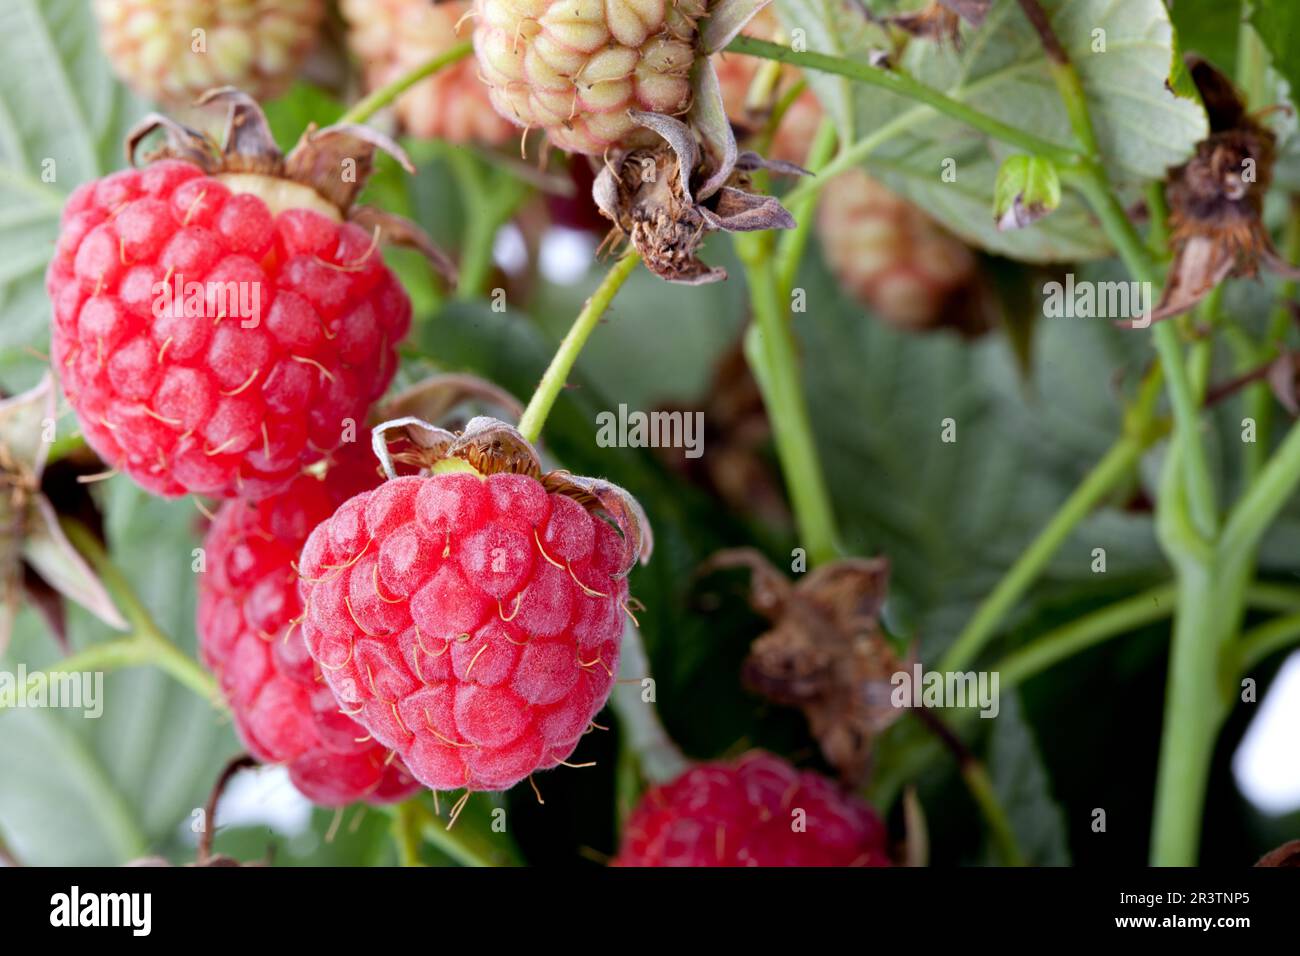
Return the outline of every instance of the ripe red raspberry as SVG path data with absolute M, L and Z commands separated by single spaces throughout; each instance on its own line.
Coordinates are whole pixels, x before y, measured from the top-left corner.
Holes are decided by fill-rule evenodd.
M 298 623 L 301 607 L 293 563 L 310 531 L 352 494 L 373 487 L 380 478 L 370 451 L 346 445 L 323 479 L 303 474 L 283 493 L 258 503 L 228 502 L 220 509 L 204 543 L 207 565 L 199 580 L 197 630 L 202 660 L 216 675 L 233 713 L 239 736 L 252 755 L 266 764 L 285 764 L 295 786 L 314 803 L 335 807 L 363 799 L 378 802 L 396 800 L 420 788 L 397 757 L 369 738 L 365 730 L 343 713 L 310 657 Z
M 344 220 L 361 212 L 349 207 L 358 182 L 311 184 L 249 169 L 248 156 L 211 156 L 216 144 L 191 131 L 152 118 L 150 127 L 164 124 L 178 159 L 162 159 L 145 168 L 121 171 L 78 187 L 65 205 L 60 238 L 45 281 L 53 306 L 52 359 L 87 440 L 103 459 L 155 493 L 258 497 L 274 493 L 358 427 L 395 372 L 397 344 L 410 326 L 410 301 L 376 248 L 379 231 Z M 338 180 L 339 152 L 355 158 L 361 183 L 375 146 L 338 127 L 309 134 L 288 158 L 255 156 L 270 169 L 325 170 Z M 252 102 L 236 98 L 242 147 L 265 127 Z
M 457 472 L 424 477 L 401 477 L 348 501 L 309 537 L 300 561 L 306 644 L 341 703 L 385 745 L 396 750 L 419 780 L 434 790 L 509 788 L 535 771 L 556 766 L 570 755 L 609 695 L 618 666 L 628 582 L 618 577 L 624 544 L 613 527 L 567 496 L 547 492 L 537 479 L 524 475 Z
M 628 820 L 616 865 L 657 867 L 680 866 L 888 866 L 887 835 L 882 822 L 867 805 L 818 774 L 800 771 L 772 754 L 753 751 L 733 763 L 713 763 L 696 766 L 669 783 L 649 791 Z

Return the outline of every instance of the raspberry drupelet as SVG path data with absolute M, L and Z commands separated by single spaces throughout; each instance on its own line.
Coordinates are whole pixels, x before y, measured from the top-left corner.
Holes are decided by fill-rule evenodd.
M 204 542 L 207 567 L 199 579 L 197 629 L 202 660 L 217 675 L 241 740 L 255 758 L 264 763 L 285 765 L 296 788 L 318 805 L 339 806 L 361 800 L 390 803 L 420 789 L 392 751 L 371 739 L 365 730 L 342 712 L 308 653 L 299 624 L 301 609 L 294 563 L 309 532 L 353 494 L 375 486 L 380 477 L 369 450 L 345 445 L 332 461 L 324 479 L 309 474 L 298 477 L 285 492 L 256 504 L 228 501 L 217 514 Z

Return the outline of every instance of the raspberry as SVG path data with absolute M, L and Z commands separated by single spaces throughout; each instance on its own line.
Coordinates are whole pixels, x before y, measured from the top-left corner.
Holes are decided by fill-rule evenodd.
M 364 799 L 379 802 L 397 800 L 420 788 L 389 750 L 369 739 L 366 731 L 341 711 L 308 653 L 298 622 L 301 609 L 293 563 L 310 531 L 353 494 L 376 485 L 380 477 L 370 454 L 345 445 L 323 480 L 311 475 L 300 475 L 284 493 L 255 504 L 228 501 L 218 513 L 204 543 L 208 570 L 199 577 L 197 631 L 203 661 L 217 676 L 232 711 L 239 736 L 252 755 L 264 763 L 285 764 L 296 787 L 315 803 L 334 807 Z
M 515 428 L 488 417 L 473 418 L 459 435 L 407 416 L 374 428 L 374 447 L 390 480 L 345 502 L 307 538 L 299 563 L 305 644 L 340 703 L 383 744 L 396 750 L 419 781 L 434 790 L 491 790 L 508 788 L 538 770 L 555 767 L 571 754 L 612 690 L 629 587 L 625 577 L 637 560 L 648 561 L 654 543 L 643 510 L 626 491 L 605 481 L 555 471 L 543 474 L 537 452 Z M 394 456 L 385 433 L 401 428 L 407 435 Z M 427 473 L 396 477 L 393 458 Z
M 300 564 L 306 645 L 340 702 L 386 746 L 396 750 L 419 781 L 434 790 L 508 788 L 535 771 L 556 766 L 570 755 L 609 695 L 617 671 L 627 583 L 619 574 L 625 545 L 615 529 L 568 496 L 547 492 L 536 478 L 520 474 L 462 472 L 396 478 L 343 504 L 306 542 Z
M 168 125 L 169 138 L 183 139 L 182 159 L 165 159 L 81 185 L 68 200 L 46 284 L 53 307 L 52 354 L 54 366 L 88 441 L 103 459 L 157 494 L 261 497 L 279 491 L 304 467 L 338 445 L 386 388 L 396 370 L 396 346 L 410 325 L 411 302 L 375 247 L 379 233 L 343 219 L 361 214 L 337 183 L 313 186 L 259 171 L 225 172 L 226 163 L 247 170 L 245 156 L 215 158 L 199 151 L 216 146 L 192 131 Z M 332 151 L 348 148 L 363 171 L 375 146 L 350 140 L 345 127 L 310 133 L 288 158 L 264 153 L 254 159 L 274 168 L 333 170 Z M 236 96 L 241 143 L 265 130 L 252 102 Z
M 691 74 L 697 55 L 697 22 L 708 12 L 706 0 L 606 0 L 475 0 L 474 43 L 483 78 L 489 86 L 491 101 L 501 115 L 524 128 L 545 128 L 552 143 L 563 150 L 601 156 L 609 148 L 651 144 L 657 139 L 628 116 L 629 109 L 672 115 L 684 112 L 691 102 Z
M 976 278 L 977 263 L 973 254 L 965 245 L 935 224 L 920 210 L 887 190 L 860 170 L 851 170 L 830 181 L 819 204 L 817 230 L 828 262 L 842 287 L 891 325 L 913 331 L 940 324 L 957 300 L 965 297 Z
M 458 24 L 470 6 L 469 0 L 451 0 L 434 6 L 426 0 L 343 0 L 340 8 L 349 25 L 348 44 L 363 63 L 367 87 L 372 89 L 385 85 L 414 68 L 451 48 L 458 40 Z M 500 144 L 515 137 L 514 127 L 491 108 L 484 85 L 478 80 L 476 64 L 463 60 L 419 82 L 396 101 L 396 111 L 406 130 L 419 137 L 443 139 L 458 143 Z
M 319 0 L 94 0 L 93 8 L 99 24 L 102 47 L 117 74 L 140 95 L 174 106 L 184 106 L 208 89 L 228 85 L 236 86 L 259 99 L 271 98 L 286 89 L 315 41 L 325 5 Z
M 712 763 L 695 766 L 668 784 L 649 790 L 627 821 L 620 853 L 613 865 L 658 867 L 679 866 L 709 867 L 722 866 L 888 866 L 887 834 L 879 818 L 866 804 L 838 789 L 831 781 L 814 773 L 800 771 L 772 754 L 753 750 L 733 763 Z

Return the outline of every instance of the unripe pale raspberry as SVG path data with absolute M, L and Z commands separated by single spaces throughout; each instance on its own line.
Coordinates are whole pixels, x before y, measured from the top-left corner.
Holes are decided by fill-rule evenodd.
M 654 867 L 784 866 L 820 867 L 889 866 L 886 830 L 872 809 L 822 776 L 797 769 L 771 754 L 754 750 L 732 763 L 712 763 L 695 766 L 668 784 L 650 789 L 628 819 L 616 865 Z
M 316 804 L 338 806 L 361 800 L 384 802 L 400 799 L 420 788 L 393 753 L 369 738 L 366 731 L 341 711 L 309 655 L 298 624 L 301 613 L 294 562 L 308 533 L 354 493 L 376 486 L 380 476 L 369 450 L 345 445 L 323 480 L 311 475 L 300 476 L 284 493 L 255 504 L 228 501 L 219 511 L 203 543 L 207 569 L 199 577 L 197 631 L 203 662 L 216 674 L 231 709 L 239 736 L 252 755 L 266 764 L 285 764 L 294 785 Z
M 101 43 L 116 73 L 139 94 L 170 105 L 186 105 L 210 88 L 232 85 L 259 99 L 270 98 L 287 88 L 314 42 L 324 13 L 323 0 L 94 0 L 93 8 L 99 23 Z
M 697 54 L 697 23 L 708 11 L 704 0 L 476 0 L 474 42 L 482 76 L 489 86 L 491 99 L 499 113 L 520 127 L 545 129 L 552 143 L 565 151 L 601 155 L 611 148 L 651 144 L 657 139 L 627 116 L 629 108 L 674 116 L 685 111 L 691 102 L 691 73 Z
M 571 754 L 610 694 L 617 671 L 628 586 L 622 575 L 626 545 L 618 532 L 571 497 L 547 491 L 537 479 L 518 473 L 481 474 L 468 466 L 449 473 L 393 479 L 348 501 L 309 537 L 299 561 L 306 645 L 341 704 L 385 746 L 396 750 L 419 781 L 434 790 L 508 788 L 536 771 L 556 766 Z
M 757 132 L 766 117 L 752 115 L 747 102 L 754 79 L 767 62 L 758 58 L 722 52 L 714 55 L 713 59 L 727 115 L 738 131 Z M 767 153 L 770 158 L 802 165 L 824 115 L 820 103 L 811 89 L 805 89 L 790 105 L 783 116 Z M 744 35 L 770 41 L 779 41 L 780 25 L 772 6 L 759 10 L 742 31 Z M 789 67 L 782 67 L 779 80 L 769 99 L 773 103 L 798 83 L 799 71 Z
M 823 250 L 839 282 L 849 293 L 893 326 L 916 331 L 941 323 L 946 313 L 969 291 L 977 273 L 977 262 L 971 250 L 928 218 L 921 210 L 895 195 L 859 169 L 839 175 L 826 186 L 820 201 L 817 227 Z
M 349 25 L 348 44 L 363 63 L 367 87 L 373 89 L 386 84 L 454 46 L 461 37 L 470 33 L 468 21 L 458 31 L 456 27 L 470 7 L 469 0 L 453 0 L 435 5 L 427 0 L 343 0 L 340 8 Z M 449 66 L 416 84 L 398 98 L 395 109 L 404 127 L 415 136 L 443 139 L 458 143 L 499 144 L 514 139 L 518 132 L 490 106 L 486 88 L 478 79 L 476 62 L 466 60 Z

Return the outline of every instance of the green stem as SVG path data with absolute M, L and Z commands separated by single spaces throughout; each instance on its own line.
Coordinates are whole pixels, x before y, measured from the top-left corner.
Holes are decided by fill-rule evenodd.
M 224 709 L 223 699 L 212 675 L 172 643 L 162 631 L 118 567 L 113 563 L 96 537 L 80 522 L 64 518 L 61 525 L 70 542 L 82 553 L 110 592 L 133 630 L 132 635 L 94 644 L 58 662 L 48 672 L 93 671 L 147 665 L 156 666 L 215 706 Z
M 416 828 L 424 840 L 461 865 L 468 867 L 508 867 L 521 865 L 521 860 L 512 840 L 503 833 L 488 836 L 466 825 L 469 821 L 462 820 L 450 827 L 427 807 L 422 796 L 410 799 L 400 806 L 410 817 L 410 825 Z M 482 798 L 478 793 L 470 798 Z
M 1242 635 L 1239 647 L 1239 673 L 1244 674 L 1276 652 L 1286 649 L 1300 640 L 1300 612 L 1281 616 L 1257 626 Z
M 1227 561 L 1247 559 L 1262 538 L 1268 527 L 1300 484 L 1300 423 L 1292 427 L 1274 455 L 1263 468 L 1254 484 L 1248 489 L 1229 514 L 1220 540 L 1220 549 Z
M 1176 585 L 1164 585 L 1090 613 L 1066 625 L 1035 638 L 990 668 L 1000 674 L 999 687 L 1002 692 L 1019 686 L 1051 667 L 1069 659 L 1077 653 L 1161 619 L 1175 610 Z M 888 810 L 906 781 L 914 779 L 944 752 L 933 737 L 924 737 L 902 750 L 902 758 L 893 762 L 872 780 L 871 799 L 880 808 Z M 1276 622 L 1277 632 L 1286 627 L 1300 628 L 1300 588 L 1267 582 L 1255 582 L 1246 588 L 1246 602 L 1251 608 L 1288 615 L 1290 623 Z M 1268 654 L 1286 644 L 1284 638 L 1265 625 L 1249 633 L 1253 636 L 1249 647 L 1244 640 L 1240 660 L 1256 662 L 1258 653 Z M 974 720 L 974 710 L 940 711 L 941 717 L 959 726 Z
M 473 50 L 472 41 L 467 40 L 443 52 L 370 94 L 357 103 L 340 117 L 338 124 L 362 124 L 381 109 L 393 102 L 398 96 L 423 79 L 469 56 Z
M 1154 330 L 1155 343 L 1169 384 L 1168 389 L 1173 407 L 1179 456 L 1183 464 L 1192 517 L 1197 531 L 1205 541 L 1213 540 L 1217 530 L 1218 512 L 1213 485 L 1211 481 L 1200 426 L 1200 403 L 1196 397 L 1184 358 L 1176 327 L 1172 321 L 1164 321 L 1157 324 Z
M 796 223 L 795 228 L 782 234 L 778 243 L 775 259 L 775 266 L 778 277 L 778 290 L 783 298 L 788 298 L 796 280 L 799 267 L 808 242 L 815 213 L 815 196 L 807 196 L 787 206 Z M 829 162 L 837 141 L 837 135 L 833 121 L 825 117 L 819 128 L 805 160 L 806 168 L 815 175 Z
M 498 230 L 511 216 L 529 191 L 528 185 L 512 174 L 500 175 L 465 148 L 453 146 L 446 151 L 446 158 L 460 192 L 465 214 L 465 227 L 455 295 L 459 300 L 472 300 L 483 293 L 492 270 L 494 243 Z
M 1076 526 L 1115 488 L 1131 474 L 1149 440 L 1139 435 L 1127 435 L 1118 440 L 1082 481 L 980 605 L 971 619 L 941 659 L 937 667 L 939 671 L 960 671 L 971 663 L 995 632 L 997 627 L 1023 595 Z
M 391 831 L 398 855 L 399 865 L 403 867 L 421 867 L 425 865 L 421 860 L 419 852 L 422 822 L 420 814 L 421 807 L 416 797 L 392 807 Z
M 773 429 L 778 455 L 795 518 L 799 539 L 813 565 L 824 563 L 841 555 L 830 498 L 813 435 L 812 425 L 805 400 L 795 338 L 784 307 L 773 264 L 771 235 L 762 233 L 735 235 L 735 246 L 745 267 L 754 319 L 745 339 L 745 354 L 759 386 Z
M 992 783 L 982 764 L 974 760 L 966 760 L 961 767 L 961 775 L 989 827 L 1003 864 L 1007 866 L 1023 866 L 1026 862 L 1019 848 L 1015 833 L 997 796 Z
M 567 379 L 587 339 L 609 307 L 615 295 L 640 261 L 639 254 L 630 249 L 614 265 L 588 300 L 558 348 L 519 421 L 519 430 L 528 441 L 535 442 L 539 439 L 544 423 Z
M 1150 863 L 1156 866 L 1194 866 L 1202 827 L 1202 811 L 1217 731 L 1226 711 L 1218 682 L 1217 664 L 1223 615 L 1214 562 L 1182 561 L 1179 565 L 1178 605 L 1176 610 L 1158 768 Z
M 1020 684 L 1039 673 L 1080 652 L 1112 638 L 1166 618 L 1173 613 L 1177 592 L 1175 585 L 1169 584 L 1151 589 L 1081 617 L 1036 639 L 1010 654 L 991 669 L 1000 674 L 1000 689 L 1004 691 Z
M 1079 161 L 1079 154 L 1073 150 L 1009 125 L 944 94 L 901 72 L 881 69 L 862 62 L 811 52 L 797 52 L 787 46 L 741 35 L 732 40 L 726 49 L 730 52 L 745 54 L 786 63 L 802 68 L 837 74 L 865 84 L 875 86 L 930 107 L 993 137 L 1023 150 L 1049 159 L 1063 166 L 1075 166 Z

